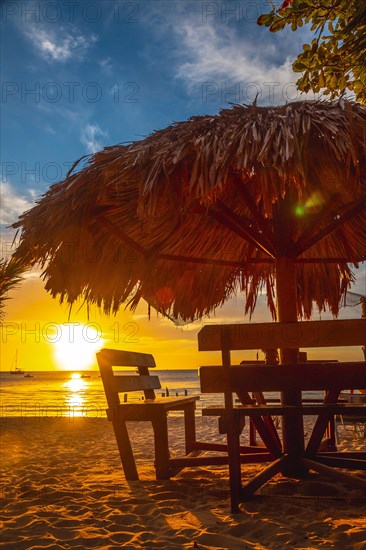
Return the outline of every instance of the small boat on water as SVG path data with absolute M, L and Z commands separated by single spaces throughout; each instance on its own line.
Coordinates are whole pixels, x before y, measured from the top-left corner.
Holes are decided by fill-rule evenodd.
M 10 369 L 10 374 L 17 375 L 24 375 L 25 373 L 25 371 L 21 369 L 21 368 L 17 366 L 18 360 L 18 350 L 16 350 L 15 358 L 14 359 Z
M 29 372 L 25 374 L 24 377 L 27 378 L 31 378 L 34 376 Z
M 10 370 L 10 374 L 16 375 L 20 375 L 24 374 L 24 370 L 20 369 L 22 368 L 16 367 L 14 369 Z
M 80 378 L 84 379 L 87 378 L 91 378 L 91 375 L 88 375 L 82 374 Z

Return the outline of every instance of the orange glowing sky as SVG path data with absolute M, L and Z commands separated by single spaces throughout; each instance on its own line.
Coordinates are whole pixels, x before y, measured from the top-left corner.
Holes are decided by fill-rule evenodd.
M 177 327 L 169 320 L 158 316 L 152 309 L 151 320 L 148 319 L 146 303 L 141 303 L 135 312 L 120 310 L 116 317 L 103 315 L 95 307 L 91 307 L 88 320 L 86 307 L 75 306 L 70 315 L 68 306 L 60 304 L 49 296 L 43 288 L 43 283 L 35 272 L 26 278 L 20 286 L 11 293 L 6 304 L 6 316 L 2 327 L 0 359 L 1 371 L 8 371 L 14 358 L 16 350 L 18 350 L 18 366 L 27 371 L 64 369 L 70 370 L 96 369 L 95 353 L 99 348 L 104 347 L 131 350 L 153 354 L 159 369 L 176 369 L 197 368 L 203 364 L 218 364 L 220 360 L 219 354 L 213 352 L 199 353 L 197 347 L 197 334 L 204 323 L 249 322 L 248 317 L 243 317 L 244 301 L 242 297 L 228 303 L 211 317 L 184 327 Z M 361 348 L 338 348 L 327 350 L 310 350 L 309 358 L 336 358 L 346 360 L 361 359 Z M 271 321 L 264 296 L 259 299 L 257 309 L 251 321 L 256 322 Z M 234 360 L 255 359 L 257 351 L 248 352 L 238 352 L 232 356 Z M 360 312 L 354 308 L 343 309 L 341 316 L 350 318 L 360 316 Z M 319 319 L 317 312 L 312 318 Z M 321 315 L 324 320 L 330 315 Z M 261 350 L 258 357 L 262 358 Z

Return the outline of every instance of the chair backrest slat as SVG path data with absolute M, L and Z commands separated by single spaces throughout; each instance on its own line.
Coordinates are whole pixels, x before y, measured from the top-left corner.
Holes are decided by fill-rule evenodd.
M 154 357 L 150 354 L 120 350 L 117 350 L 104 348 L 96 355 L 112 366 L 137 367 L 145 367 L 152 368 L 156 367 Z
M 158 376 L 142 375 L 143 376 L 135 375 L 121 375 L 115 374 L 113 378 L 112 385 L 112 390 L 118 392 L 127 392 L 145 390 L 151 390 L 160 389 L 161 385 Z
M 349 320 L 323 321 L 310 321 L 291 323 L 250 323 L 246 324 L 206 325 L 198 332 L 198 343 L 200 351 L 218 351 L 225 348 L 231 350 L 273 349 L 284 348 L 289 349 L 362 345 L 366 345 L 366 319 L 347 319 Z
M 295 390 L 312 391 L 338 389 L 359 388 L 365 386 L 366 374 L 366 363 L 361 361 L 349 363 L 311 363 L 292 365 L 260 366 L 235 366 L 229 368 L 229 379 L 232 392 L 243 391 L 247 392 L 266 391 L 290 391 Z M 201 366 L 200 371 L 201 393 L 223 393 L 225 386 L 225 372 L 221 366 Z
M 149 371 L 149 367 L 153 368 L 156 366 L 154 358 L 151 354 L 110 349 L 103 349 L 96 354 L 107 401 L 110 408 L 120 404 L 119 393 L 143 390 L 146 399 L 155 399 L 155 394 L 154 390 L 161 388 L 160 382 L 158 376 L 150 376 Z M 138 375 L 123 375 L 113 372 L 113 366 L 118 367 L 137 367 Z

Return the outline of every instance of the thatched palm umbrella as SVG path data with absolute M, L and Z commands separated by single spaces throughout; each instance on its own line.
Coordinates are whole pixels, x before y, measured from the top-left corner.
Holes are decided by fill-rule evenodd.
M 276 108 L 235 106 L 215 116 L 200 116 L 173 125 L 131 145 L 109 147 L 93 155 L 85 167 L 51 188 L 34 208 L 22 215 L 15 227 L 22 227 L 21 242 L 16 254 L 28 263 L 42 262 L 47 291 L 71 303 L 79 297 L 114 312 L 127 300 L 134 309 L 141 298 L 164 314 L 188 321 L 206 314 L 222 304 L 236 292 L 243 291 L 246 297 L 246 312 L 253 312 L 259 291 L 264 286 L 272 315 L 280 321 L 294 321 L 299 316 L 310 318 L 313 302 L 321 309 L 327 305 L 335 315 L 353 277 L 349 266 L 366 259 L 366 157 L 365 153 L 366 109 L 350 102 L 331 103 L 305 101 Z M 283 350 L 282 361 L 295 360 L 289 351 Z

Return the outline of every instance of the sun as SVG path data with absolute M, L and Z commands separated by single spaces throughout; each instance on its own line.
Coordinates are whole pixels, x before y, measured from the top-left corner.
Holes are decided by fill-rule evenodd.
M 96 360 L 95 353 L 103 347 L 104 342 L 101 336 L 101 332 L 97 330 L 94 326 L 75 323 L 64 324 L 58 325 L 58 330 L 53 342 L 55 350 L 54 355 L 59 367 L 64 370 L 84 370 L 90 368 L 94 365 Z

